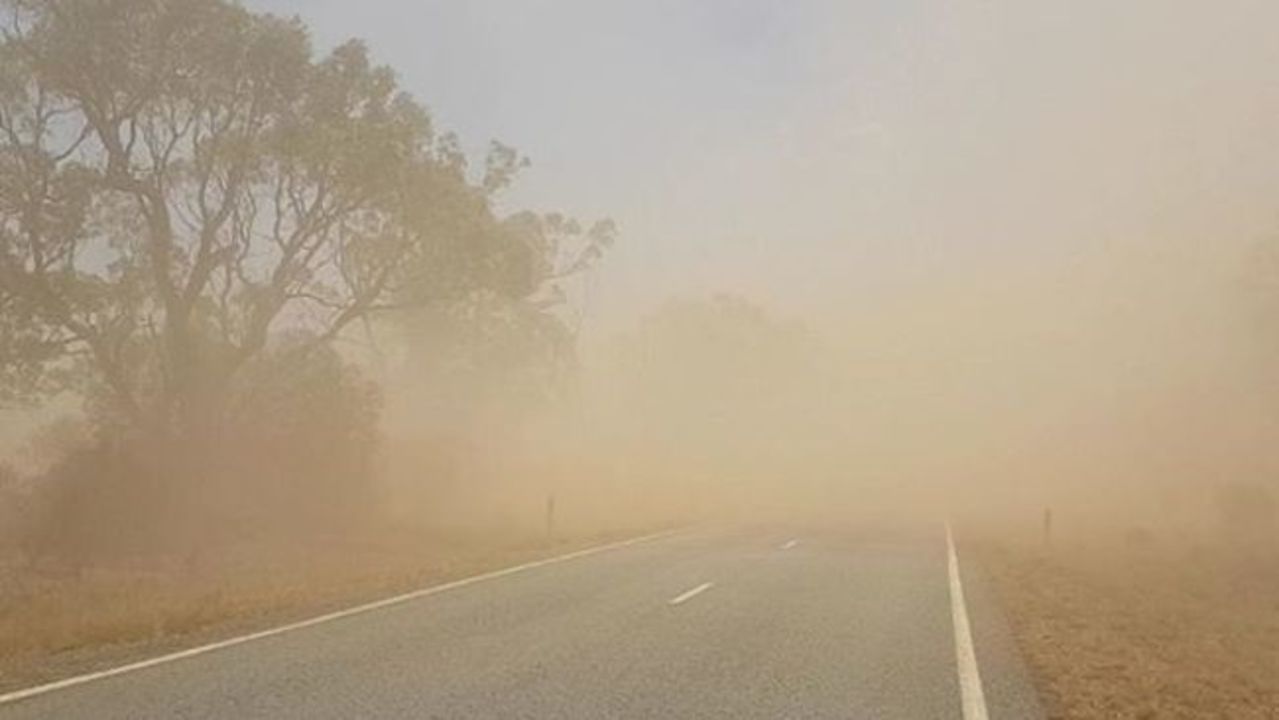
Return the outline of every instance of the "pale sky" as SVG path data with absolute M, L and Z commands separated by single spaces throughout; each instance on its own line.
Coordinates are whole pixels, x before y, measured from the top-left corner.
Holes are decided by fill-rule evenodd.
M 534 163 L 509 199 L 509 207 L 564 211 L 588 221 L 606 215 L 620 223 L 620 242 L 578 297 L 587 311 L 586 340 L 606 338 L 670 296 L 734 291 L 808 323 L 851 349 L 868 386 L 892 387 L 879 419 L 913 403 L 924 418 L 949 407 L 971 423 L 970 408 L 996 397 L 1014 407 L 1038 402 L 1055 433 L 1092 409 L 1141 414 L 1154 405 L 1142 399 L 1227 397 L 1235 418 L 1252 388 L 1222 394 L 1258 329 L 1240 295 L 1250 253 L 1262 241 L 1279 244 L 1279 2 L 1269 0 L 439 0 L 244 0 L 250 8 L 303 17 L 320 52 L 349 37 L 359 37 L 431 111 L 439 128 L 457 132 L 477 157 L 492 138 L 519 147 Z M 1189 399 L 1167 414 L 1196 414 Z M 1207 423 L 1227 414 L 1218 409 L 1199 412 Z
M 366 39 L 378 60 L 396 68 L 404 85 L 428 106 L 441 127 L 455 131 L 477 152 L 492 138 L 515 145 L 534 161 L 511 203 L 619 221 L 622 241 L 593 282 L 592 317 L 625 320 L 672 293 L 738 291 L 810 318 L 842 318 L 850 308 L 929 288 L 970 282 L 1032 284 L 1059 268 L 1089 264 L 1098 251 L 1134 254 L 1144 266 L 1152 255 L 1199 253 L 1207 238 L 1254 239 L 1279 227 L 1275 189 L 1279 184 L 1279 4 L 1264 0 L 1158 0 L 1055 2 L 1010 0 L 369 0 L 252 0 L 249 6 L 304 17 L 321 48 L 351 36 Z

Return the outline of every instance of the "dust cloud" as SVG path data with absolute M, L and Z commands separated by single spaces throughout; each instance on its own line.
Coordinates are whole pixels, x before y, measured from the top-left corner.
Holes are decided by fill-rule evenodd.
M 1275 717 L 1279 524 L 1279 4 L 1271 0 L 1129 0 L 635 1 L 316 2 L 304 0 L 0 0 L 0 693 L 583 547 L 669 528 L 771 526 L 797 533 L 893 528 L 925 533 L 940 564 L 944 521 L 960 539 L 966 580 L 984 569 L 1052 717 Z
M 847 47 L 859 10 L 828 9 L 802 60 L 813 72 L 871 77 L 849 85 L 801 81 L 792 106 L 763 120 L 720 124 L 684 162 L 688 171 L 611 208 L 621 221 L 623 241 L 575 304 L 591 306 L 573 390 L 532 418 L 481 421 L 468 439 L 485 500 L 517 498 L 533 523 L 551 494 L 564 517 L 790 517 L 891 514 L 955 515 L 1036 525 L 1050 506 L 1067 526 L 1091 523 L 1212 534 L 1235 523 L 1230 497 L 1251 492 L 1273 497 L 1276 475 L 1272 285 L 1277 154 L 1272 138 L 1279 90 L 1268 76 L 1278 51 L 1271 32 L 1277 11 L 1266 3 L 1232 2 L 1230 11 L 1188 2 L 1076 3 L 1065 9 L 998 2 L 909 5 L 890 37 L 859 56 Z
M 78 384 L 5 416 L 6 491 L 20 520 L 64 530 L 106 522 L 70 544 L 95 549 L 143 514 L 163 517 L 145 543 L 177 532 L 184 552 L 251 534 L 335 536 L 409 526 L 446 534 L 582 535 L 706 521 L 824 522 L 955 517 L 1035 526 L 1047 507 L 1062 521 L 1209 534 L 1252 522 L 1273 539 L 1279 461 L 1274 381 L 1279 165 L 1274 3 L 1090 2 L 1051 7 L 1017 2 L 907 3 L 881 17 L 843 3 L 809 3 L 792 27 L 755 3 L 738 26 L 718 23 L 738 11 L 727 3 L 672 40 L 672 52 L 715 55 L 666 88 L 632 59 L 616 58 L 635 89 L 654 91 L 655 125 L 614 118 L 611 133 L 582 131 L 580 153 L 544 172 L 499 144 L 484 164 L 409 111 L 403 129 L 423 150 L 428 190 L 454 204 L 438 214 L 410 205 L 405 222 L 427 223 L 429 236 L 513 239 L 520 252 L 475 260 L 452 245 L 427 258 L 441 263 L 413 276 L 443 296 L 453 277 L 483 276 L 447 301 L 325 328 L 306 325 L 335 304 L 330 288 L 294 290 L 312 305 L 280 316 L 283 326 L 231 387 L 230 423 L 189 443 L 140 444 L 102 394 L 117 378 Z M 581 76 L 555 78 L 555 97 L 585 86 L 614 97 L 605 66 L 565 61 L 577 46 L 567 43 L 549 67 Z M 572 208 L 579 189 L 585 210 L 617 219 L 619 236 L 554 215 L 527 217 L 518 208 L 548 195 Z M 203 292 L 210 301 L 254 303 L 265 275 L 236 290 L 233 269 Z M 383 83 L 361 46 L 341 46 L 332 63 Z M 239 348 L 248 310 L 203 317 L 232 327 L 225 348 Z M 142 382 L 168 381 L 169 350 L 139 364 Z M 101 464 L 92 453 L 127 445 L 148 460 Z M 556 112 L 599 120 L 600 104 L 582 96 Z M 580 157 L 599 150 L 610 165 L 596 188 Z M 607 24 L 618 17 L 568 4 L 582 21 Z M 331 268 L 297 276 L 334 282 L 345 275 Z M 468 18 L 467 32 L 482 32 L 487 5 Z M 334 341 L 317 355 L 302 349 L 316 336 Z M 43 493 L 62 472 L 73 492 Z M 272 1 L 272 11 L 308 13 L 310 8 Z M 673 142 L 662 164 L 651 157 L 663 138 Z M 44 526 L 23 547 L 39 556 Z M 651 132 L 629 153 L 619 139 Z M 84 416 L 35 433 L 58 415 Z M 58 373 L 91 372 L 69 360 Z M 705 107 L 731 98 L 733 112 Z M 786 72 L 761 70 L 780 57 Z

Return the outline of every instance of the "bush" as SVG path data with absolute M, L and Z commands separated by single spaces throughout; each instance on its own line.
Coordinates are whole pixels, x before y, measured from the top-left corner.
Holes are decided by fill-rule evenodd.
M 158 440 L 134 437 L 99 441 L 89 448 L 72 451 L 35 480 L 34 518 L 27 542 L 39 555 L 74 565 L 160 555 L 192 559 L 232 543 L 341 531 L 368 518 L 378 508 L 375 462 L 380 398 L 375 386 L 334 351 L 295 341 L 283 343 L 257 362 L 227 404 L 225 418 L 205 436 Z
M 302 336 L 283 341 L 249 371 L 228 424 L 226 436 L 253 479 L 242 495 L 261 503 L 256 513 L 269 523 L 279 521 L 283 515 L 298 524 L 322 527 L 360 519 L 377 507 L 376 464 L 381 396 L 378 386 L 329 348 L 308 346 Z
M 30 521 L 25 539 L 29 555 L 73 567 L 103 560 L 153 553 L 155 548 L 173 548 L 172 529 L 184 524 L 167 499 L 154 493 L 165 486 L 155 472 L 151 472 L 129 454 L 103 447 L 74 451 L 36 479 L 30 507 Z

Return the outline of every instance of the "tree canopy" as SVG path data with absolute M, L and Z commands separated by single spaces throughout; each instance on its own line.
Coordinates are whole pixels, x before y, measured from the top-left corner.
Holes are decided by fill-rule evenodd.
M 124 427 L 186 432 L 218 420 L 235 379 L 286 329 L 294 348 L 329 344 L 353 324 L 379 312 L 459 301 L 485 292 L 542 304 L 555 277 L 588 264 L 613 237 L 609 223 L 584 229 L 558 216 L 498 215 L 494 200 L 525 162 L 513 149 L 496 143 L 479 173 L 470 173 L 456 137 L 436 131 L 426 110 L 401 89 L 390 69 L 373 65 L 363 44 L 351 41 L 316 59 L 300 22 L 251 12 L 228 0 L 0 0 L 0 371 L 0 400 L 28 399 L 70 389 L 93 399 L 103 418 Z

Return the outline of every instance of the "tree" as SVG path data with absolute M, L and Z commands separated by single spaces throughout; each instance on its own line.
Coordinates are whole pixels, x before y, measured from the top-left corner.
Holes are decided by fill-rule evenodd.
M 523 211 L 495 223 L 485 235 L 490 245 L 468 276 L 482 276 L 484 280 L 446 302 L 433 304 L 425 311 L 403 313 L 398 320 L 406 342 L 407 370 L 417 386 L 424 379 L 438 392 L 453 395 L 444 401 L 475 407 L 496 400 L 515 416 L 520 408 L 532 410 L 570 387 L 576 365 L 576 330 L 564 310 L 570 303 L 564 281 L 589 271 L 614 240 L 615 228 L 609 220 L 586 227 L 559 214 L 539 215 Z M 409 289 L 441 287 L 442 281 L 410 283 Z M 423 302 L 407 303 L 421 308 Z
M 494 216 L 491 200 L 521 165 L 513 151 L 497 145 L 480 181 L 471 183 L 455 138 L 435 133 L 425 110 L 399 89 L 390 70 L 372 65 L 362 44 L 351 42 L 314 61 L 305 30 L 297 21 L 254 14 L 227 0 L 0 0 L 0 389 L 0 400 L 36 397 L 71 388 L 92 398 L 101 418 L 116 427 L 160 436 L 197 435 L 223 418 L 234 381 L 284 326 L 316 348 L 332 342 L 351 324 L 383 311 L 462 296 L 495 279 L 505 224 Z

